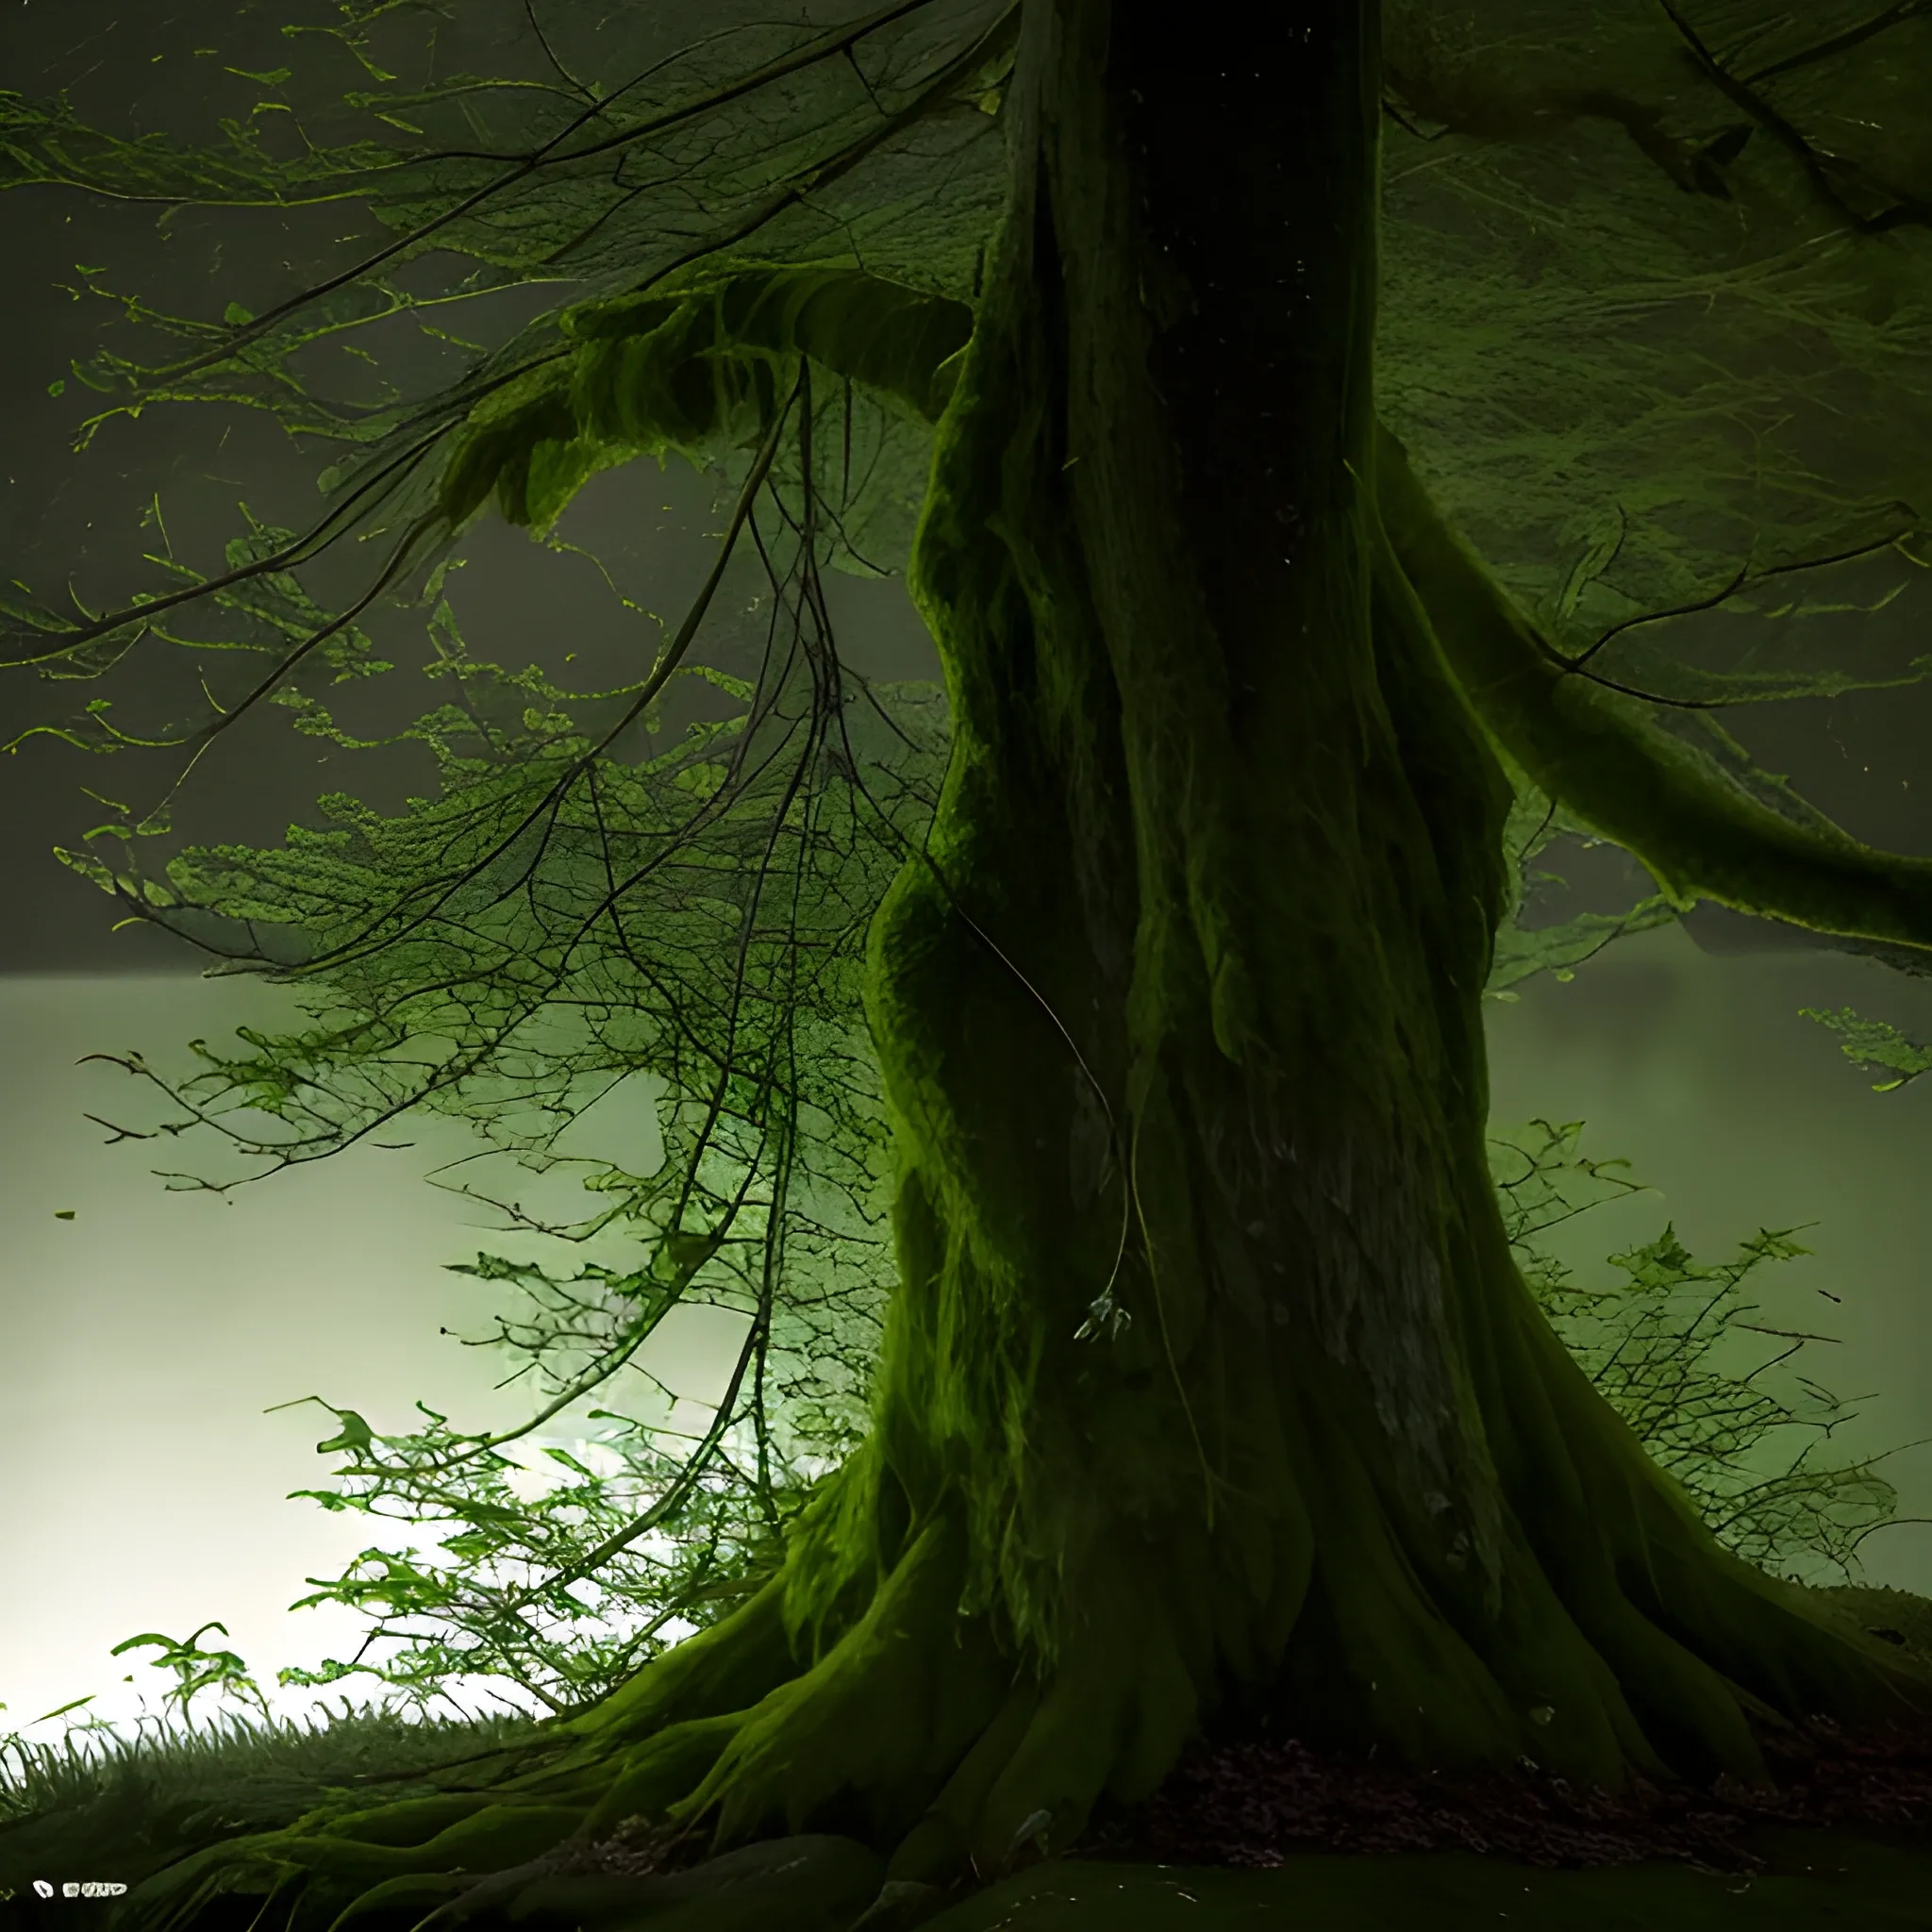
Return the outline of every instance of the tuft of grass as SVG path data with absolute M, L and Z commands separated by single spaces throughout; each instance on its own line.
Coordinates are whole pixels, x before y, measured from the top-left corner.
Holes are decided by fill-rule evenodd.
M 201 1846 L 286 1824 L 329 1802 L 428 1793 L 436 1770 L 536 1736 L 538 1722 L 519 1712 L 443 1722 L 409 1717 L 390 1707 L 352 1707 L 345 1696 L 340 1716 L 321 1708 L 305 1719 L 256 1722 L 237 1712 L 196 1731 L 175 1726 L 83 1750 L 72 1731 L 57 1745 L 7 1744 L 14 1762 L 0 1757 L 0 1897 L 25 1892 L 34 1877 L 97 1879 L 133 1884 Z

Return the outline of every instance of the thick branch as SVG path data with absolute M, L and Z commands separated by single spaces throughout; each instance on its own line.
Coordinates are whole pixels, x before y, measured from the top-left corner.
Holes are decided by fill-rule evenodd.
M 589 343 L 617 344 L 654 332 L 690 305 L 705 339 L 681 341 L 680 352 L 714 360 L 722 355 L 754 350 L 776 358 L 802 351 L 824 368 L 897 400 L 929 422 L 936 422 L 951 393 L 959 356 L 972 333 L 973 314 L 967 304 L 845 268 L 807 265 L 740 273 L 702 292 L 622 298 L 576 311 L 566 325 L 570 333 Z M 608 368 L 578 375 L 578 391 L 591 411 L 611 410 L 614 399 L 596 392 L 609 386 L 619 371 Z
M 546 528 L 594 471 L 615 458 L 670 448 L 694 452 L 765 426 L 800 354 L 933 422 L 944 408 L 973 321 L 968 306 L 851 270 L 808 265 L 751 271 L 676 294 L 645 294 L 585 306 L 565 315 L 563 331 L 577 346 L 475 411 L 445 469 L 441 503 L 452 525 L 461 524 L 492 492 L 509 522 Z
M 1384 428 L 1376 451 L 1381 514 L 1399 558 L 1468 694 L 1491 734 L 1540 788 L 1642 860 L 1680 908 L 1703 898 L 1825 932 L 1932 948 L 1932 860 L 1876 851 L 1826 824 L 1796 824 L 1726 782 L 1711 759 L 1656 725 L 1641 703 L 1571 675 L 1476 555 L 1445 522 L 1415 476 L 1401 444 Z

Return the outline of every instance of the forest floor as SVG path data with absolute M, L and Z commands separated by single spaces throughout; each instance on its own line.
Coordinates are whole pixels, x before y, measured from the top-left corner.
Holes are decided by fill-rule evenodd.
M 1851 1740 L 1822 1726 L 1767 1741 L 1776 1788 L 1637 1789 L 1616 1799 L 1535 1773 L 1458 1782 L 1321 1759 L 1291 1739 L 1194 1749 L 1148 1805 L 1100 1810 L 1068 1856 L 1044 1858 L 984 1889 L 904 1896 L 899 1916 L 874 1916 L 864 1932 L 1457 1932 L 1463 1927 L 1562 1927 L 1564 1932 L 1741 1932 L 1932 1925 L 1932 1737 Z M 432 1725 L 346 1707 L 321 1728 L 230 1729 L 130 1747 L 92 1762 L 74 1753 L 43 1758 L 25 1780 L 0 1770 L 0 1925 L 115 1926 L 114 1902 L 61 1898 L 68 1879 L 135 1885 L 192 1846 L 276 1828 L 321 1803 L 413 1796 L 437 1790 L 434 1769 L 535 1731 L 527 1718 Z M 451 1920 L 486 1932 L 850 1932 L 884 1879 L 878 1854 L 848 1839 L 812 1835 L 766 1841 L 708 1859 L 693 1838 L 674 1842 L 638 1820 L 599 1845 L 569 1844 L 523 1867 L 498 1907 Z M 1832 1591 L 1861 1624 L 1932 1667 L 1932 1602 L 1892 1591 Z M 34 1895 L 36 1877 L 55 1886 L 52 1900 Z
M 1548 1928 L 1548 1932 L 1879 1932 L 1880 1927 L 1932 1926 L 1932 1847 L 1886 1844 L 1835 1831 L 1778 1834 L 1758 1841 L 1768 1866 L 1748 1877 L 1699 1870 L 1682 1863 L 1658 1861 L 1609 1868 L 1547 1870 L 1462 1852 L 1393 1856 L 1295 1854 L 1271 1869 L 1142 1866 L 1068 1860 L 1046 1861 L 925 1922 L 924 1932 L 1469 1932 L 1475 1928 Z

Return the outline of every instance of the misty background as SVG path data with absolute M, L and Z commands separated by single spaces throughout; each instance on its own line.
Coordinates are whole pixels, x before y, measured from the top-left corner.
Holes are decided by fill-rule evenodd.
M 188 1041 L 294 1022 L 293 993 L 251 979 L 200 977 L 204 956 L 144 923 L 116 931 L 114 904 L 57 859 L 105 815 L 85 790 L 145 805 L 165 790 L 174 766 L 138 754 L 98 758 L 41 734 L 0 760 L 0 1729 L 49 1741 L 69 1701 L 119 1724 L 158 1706 L 173 1678 L 112 1644 L 149 1630 L 179 1639 L 216 1618 L 278 1711 L 376 1699 L 381 1684 L 354 1677 L 325 1692 L 275 1689 L 276 1668 L 352 1656 L 369 1626 L 343 1606 L 287 1609 L 369 1544 L 412 1541 L 378 1521 L 286 1495 L 330 1485 L 332 1417 L 306 1395 L 360 1410 L 378 1433 L 408 1427 L 419 1398 L 466 1430 L 511 1424 L 531 1408 L 528 1387 L 493 1388 L 521 1358 L 458 1340 L 487 1335 L 522 1299 L 443 1265 L 519 1248 L 494 1213 L 427 1180 L 481 1144 L 457 1122 L 406 1120 L 387 1140 L 221 1194 L 169 1189 L 156 1172 L 211 1173 L 215 1146 L 117 1137 L 154 1125 L 160 1097 L 92 1054 L 141 1052 L 164 1074 L 193 1072 Z M 1555 1244 L 1588 1282 L 1611 1280 L 1602 1257 L 1674 1224 L 1700 1261 L 1724 1260 L 1757 1227 L 1794 1228 L 1814 1253 L 1753 1277 L 1767 1321 L 1835 1336 L 1810 1352 L 1809 1374 L 1860 1408 L 1840 1447 L 1864 1454 L 1932 1437 L 1930 1080 L 1880 1095 L 1800 1008 L 1851 1008 L 1932 1039 L 1932 985 L 1707 908 L 1489 1007 L 1494 1124 L 1585 1120 L 1584 1153 L 1623 1158 L 1655 1190 L 1581 1216 Z M 84 455 L 72 448 L 99 398 L 71 370 L 123 325 L 114 291 L 208 319 L 235 298 L 258 310 L 355 258 L 373 233 L 353 208 L 160 210 L 37 187 L 0 194 L 0 239 L 10 277 L 0 367 L 0 546 L 7 575 L 99 609 L 156 577 L 143 550 L 214 568 L 244 501 L 258 517 L 296 526 L 314 513 L 320 456 L 255 411 L 161 408 L 103 423 Z M 561 553 L 486 519 L 448 594 L 477 655 L 592 690 L 634 674 L 681 615 L 714 557 L 719 479 L 676 461 L 602 475 L 563 519 Z M 0 16 L 0 84 L 36 93 L 67 87 L 82 115 L 129 132 L 201 133 L 260 96 L 249 75 L 285 57 L 268 25 L 234 4 L 142 8 L 30 0 Z M 1921 687 L 1757 710 L 1732 727 L 1772 767 L 1857 835 L 1907 851 L 1932 853 L 1931 702 Z M 176 816 L 176 840 L 275 843 L 325 790 L 345 789 L 390 812 L 434 781 L 420 744 L 351 755 L 299 736 L 266 706 L 203 761 Z M 738 1338 L 735 1317 L 685 1307 L 598 1404 L 701 1427 Z M 870 676 L 937 676 L 937 658 L 900 582 L 827 577 L 842 656 Z M 392 729 L 428 706 L 421 612 L 389 612 L 370 626 L 397 671 L 328 697 L 350 730 Z M 1931 1589 L 1932 1447 L 1889 1459 L 1903 1519 L 1865 1543 L 1867 1580 Z M 1625 906 L 1647 887 L 1620 854 L 1568 854 L 1571 886 L 1541 894 L 1534 920 Z M 730 667 L 762 631 L 763 573 L 738 559 L 697 651 Z M 0 742 L 68 716 L 93 688 L 0 678 Z M 574 1149 L 592 1154 L 655 1135 L 648 1104 L 630 1094 L 575 1124 Z M 491 341 L 571 291 L 566 285 L 465 304 L 460 332 Z M 182 695 L 183 667 L 158 651 L 101 686 L 132 711 Z M 534 1494 L 542 1444 L 593 1441 L 599 1425 L 567 1412 L 517 1449 Z M 385 372 L 433 382 L 441 348 L 430 340 L 384 341 Z M 503 55 L 450 31 L 452 68 L 502 66 Z

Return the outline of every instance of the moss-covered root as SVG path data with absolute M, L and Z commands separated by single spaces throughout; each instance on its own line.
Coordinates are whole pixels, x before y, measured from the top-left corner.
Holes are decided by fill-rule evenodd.
M 1091 1611 L 1058 1665 L 1044 1674 L 1002 1654 L 986 1617 L 960 1615 L 966 1543 L 958 1514 L 947 1510 L 916 1526 L 864 1613 L 811 1665 L 741 1713 L 708 1720 L 688 1719 L 634 1748 L 578 1834 L 592 1840 L 632 1814 L 711 1826 L 715 1848 L 804 1828 L 842 1830 L 890 1852 L 889 1880 L 947 1883 L 967 1870 L 1003 1872 L 1033 1847 L 1061 1847 L 1076 1836 L 1103 1790 L 1125 1800 L 1148 1795 L 1166 1773 L 1200 1716 L 1194 1660 L 1176 1628 L 1175 1592 L 1137 1589 L 1124 1574 L 1083 1593 Z M 677 1789 L 680 1778 L 708 1752 L 704 1773 Z
M 179 1932 L 227 1922 L 223 1899 L 234 1893 L 264 1895 L 272 1923 L 291 1932 L 344 1932 L 352 1924 L 435 1927 L 513 1907 L 521 1890 L 546 1878 L 546 1853 L 602 1840 L 635 1818 L 707 1831 L 713 1852 L 806 1828 L 839 1830 L 891 1854 L 887 1884 L 946 1885 L 973 1871 L 988 1878 L 1074 1838 L 1103 1789 L 1129 1801 L 1151 1793 L 1197 1721 L 1196 1690 L 1158 1615 L 1127 1591 L 1102 1593 L 1111 1606 L 1044 1684 L 1002 1657 L 982 1619 L 958 1616 L 965 1542 L 956 1513 L 917 1524 L 864 1612 L 812 1663 L 743 1709 L 678 1715 L 639 1739 L 640 1710 L 703 1704 L 693 1685 L 741 1682 L 770 1640 L 768 1614 L 741 1614 L 640 1674 L 630 1692 L 575 1719 L 574 1763 L 539 1762 L 492 1785 L 355 1808 L 321 1807 L 286 1828 L 207 1848 L 150 1879 L 124 1901 L 114 1932 Z
M 1514 1392 L 1489 1407 L 1505 1497 L 1498 1591 L 1465 1590 L 1402 1527 L 1344 1379 L 1249 1350 L 1247 1375 L 1228 1363 L 1226 1395 L 1253 1394 L 1289 1430 L 1310 1506 L 1276 1526 L 1295 1546 L 1260 1564 L 1231 1505 L 1209 1536 L 1191 1503 L 1169 1529 L 1116 1514 L 1066 1553 L 1067 1625 L 1053 1653 L 996 1638 L 991 1617 L 965 1607 L 972 1567 L 967 1511 L 951 1485 L 890 1535 L 894 1477 L 874 1441 L 828 1487 L 790 1544 L 786 1568 L 738 1611 L 656 1661 L 610 1698 L 500 1757 L 445 1773 L 459 1788 L 371 1806 L 337 1799 L 287 1827 L 198 1852 L 125 1899 L 113 1932 L 192 1932 L 231 1923 L 225 1893 L 268 1894 L 271 1924 L 295 1932 L 430 1930 L 513 1907 L 558 1847 L 599 1843 L 636 1818 L 701 1835 L 713 1853 L 778 1835 L 828 1831 L 861 1841 L 886 1859 L 885 1882 L 903 1888 L 991 1878 L 1074 1840 L 1101 1795 L 1130 1804 L 1154 1792 L 1214 1698 L 1229 1690 L 1303 1727 L 1325 1717 L 1420 1765 L 1508 1764 L 1528 1751 L 1549 1769 L 1615 1786 L 1624 1773 L 1762 1775 L 1750 1721 L 1828 1708 L 1844 1716 L 1925 1707 L 1926 1687 L 1795 1591 L 1726 1557 L 1590 1390 L 1509 1277 L 1491 1303 L 1477 1383 Z M 852 1557 L 844 1583 L 824 1564 L 827 1537 Z M 1100 1467 L 1119 1460 L 1122 1444 L 1099 1443 Z
M 223 1902 L 234 1894 L 263 1896 L 265 1905 L 255 1920 L 293 1932 L 318 1932 L 376 1906 L 422 1901 L 424 1908 L 475 1882 L 469 1875 L 531 1860 L 567 1837 L 585 1814 L 582 1804 L 549 1804 L 467 1790 L 393 1801 L 347 1814 L 311 1815 L 286 1828 L 210 1846 L 154 1875 L 122 1900 L 112 1923 L 115 1932 L 191 1932 L 193 1927 L 239 1923 Z
M 1207 1566 L 1133 1561 L 1125 1541 L 1099 1544 L 1080 1591 L 1086 1612 L 1053 1669 L 1015 1668 L 991 1639 L 985 1618 L 960 1615 L 966 1537 L 950 1511 L 914 1524 L 870 1603 L 819 1656 L 742 1709 L 696 1712 L 701 1680 L 716 1688 L 769 1668 L 773 1612 L 740 1615 L 651 1666 L 623 1692 L 575 1721 L 576 1763 L 537 1762 L 490 1787 L 312 1812 L 290 1827 L 204 1850 L 141 1887 L 125 1902 L 112 1932 L 192 1932 L 236 1924 L 230 1894 L 266 1895 L 261 1924 L 284 1932 L 433 1932 L 516 1911 L 524 1893 L 556 1887 L 549 1854 L 606 1840 L 636 1819 L 697 1834 L 714 1855 L 768 1838 L 830 1830 L 884 1857 L 882 1900 L 1001 1874 L 1074 1841 L 1101 1795 L 1130 1804 L 1157 1790 L 1202 1716 L 1204 1670 L 1214 1658 Z M 1514 1750 L 1520 1705 L 1533 1677 L 1562 1708 L 1542 1713 L 1548 1764 L 1571 1750 L 1662 1772 L 1674 1764 L 1757 1761 L 1745 1719 L 1917 1684 L 1883 1669 L 1865 1679 L 1859 1651 L 1823 1612 L 1743 1566 L 1713 1573 L 1694 1524 L 1679 1547 L 1663 1490 L 1599 1528 L 1633 1560 L 1561 1580 L 1595 1590 L 1591 1604 L 1543 1579 L 1563 1572 L 1555 1548 L 1517 1568 L 1512 1608 L 1479 1633 L 1431 1610 L 1424 1591 L 1393 1590 L 1358 1535 L 1313 1564 L 1292 1650 L 1329 1680 L 1374 1691 L 1384 1736 L 1397 1736 L 1396 1706 L 1430 1712 Z M 1273 1700 L 1300 1717 L 1322 1702 L 1291 1670 Z M 648 1707 L 680 1713 L 639 1736 Z M 1358 1520 L 1362 1497 L 1339 1495 Z M 1576 1731 L 1587 1713 L 1602 1737 Z
M 448 1788 L 440 1793 L 379 1801 L 347 1792 L 313 1807 L 285 1827 L 192 1850 L 135 1888 L 118 1907 L 113 1932 L 186 1932 L 199 1924 L 225 1924 L 220 1899 L 230 1893 L 266 1894 L 275 1905 L 272 1923 L 303 1932 L 372 1912 L 390 1920 L 406 1905 L 423 1911 L 461 1901 L 485 1874 L 499 1874 L 489 1894 L 512 1890 L 524 1865 L 608 1818 L 658 1813 L 703 1780 L 753 1704 L 796 1671 L 783 1621 L 781 1589 L 774 1581 L 731 1614 L 681 1644 L 586 1713 L 541 1727 L 530 1738 L 422 1777 Z

